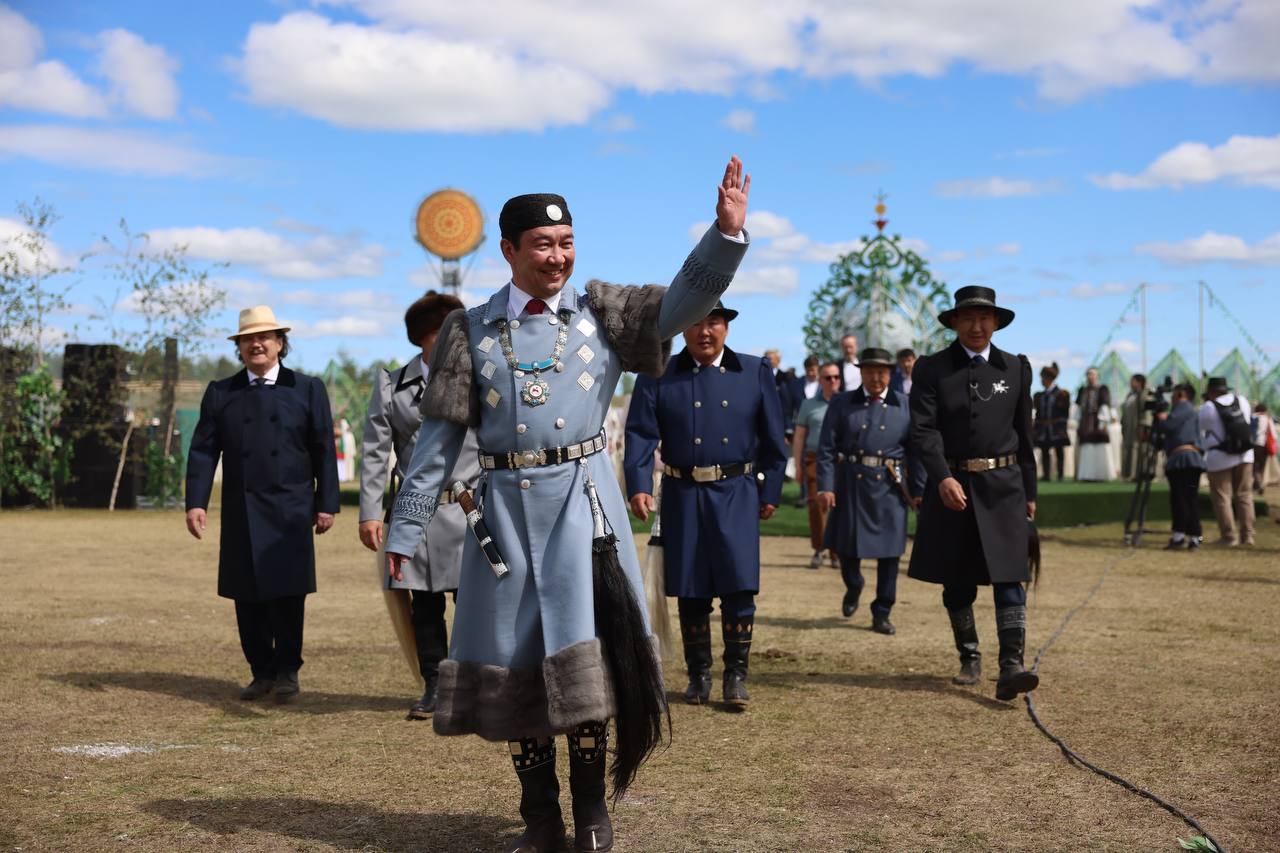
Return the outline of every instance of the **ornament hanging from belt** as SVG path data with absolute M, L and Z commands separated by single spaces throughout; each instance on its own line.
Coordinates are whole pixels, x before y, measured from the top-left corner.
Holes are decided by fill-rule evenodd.
M 553 369 L 557 372 L 563 372 L 565 367 L 561 359 L 569 334 L 569 312 L 562 310 L 559 314 L 558 332 L 551 354 L 546 358 L 539 361 L 525 362 L 519 361 L 514 354 L 508 323 L 499 320 L 499 341 L 504 356 L 516 379 L 522 378 L 527 374 L 533 375 L 523 383 L 520 396 L 523 402 L 530 406 L 539 406 L 545 404 L 550 394 L 550 386 L 540 375 L 541 371 Z

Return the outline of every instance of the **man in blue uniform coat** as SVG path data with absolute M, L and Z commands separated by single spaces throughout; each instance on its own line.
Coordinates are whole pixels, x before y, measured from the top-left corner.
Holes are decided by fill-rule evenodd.
M 618 745 L 613 766 L 614 794 L 626 789 L 618 771 L 630 736 L 623 730 L 652 707 L 623 699 L 638 673 L 612 671 L 610 662 L 628 650 L 600 642 L 618 626 L 597 619 L 594 498 L 617 536 L 617 559 L 636 602 L 644 600 L 642 578 L 621 492 L 605 449 L 602 425 L 623 370 L 659 374 L 670 352 L 670 338 L 704 316 L 729 284 L 748 246 L 744 226 L 750 181 L 734 156 L 718 188 L 717 218 L 679 269 L 670 287 L 614 285 L 592 279 L 581 294 L 568 285 L 576 254 L 571 214 L 562 196 L 534 193 L 509 199 L 499 217 L 504 255 L 513 278 L 483 305 L 449 314 L 439 334 L 422 403 L 424 418 L 395 508 L 386 544 L 390 574 L 398 580 L 434 515 L 469 428 L 476 430 L 484 481 L 478 490 L 485 522 L 508 571 L 496 573 L 473 536 L 465 542 L 450 656 L 440 664 L 434 730 L 443 735 L 477 734 L 487 739 L 507 741 L 522 791 L 520 810 L 527 830 L 507 849 L 524 853 L 558 850 L 565 839 L 556 768 L 555 734 L 569 734 L 569 774 L 577 850 L 610 850 L 614 839 L 605 798 L 605 760 L 609 718 L 618 720 Z M 657 704 L 663 702 L 659 670 L 654 674 Z
M 959 684 L 976 684 L 980 676 L 980 654 L 972 607 L 979 585 L 992 584 L 995 598 L 1000 668 L 995 697 L 1006 701 L 1035 688 L 1039 678 L 1023 666 L 1026 626 L 1026 595 L 1023 583 L 1030 580 L 1027 519 L 1034 518 L 1037 480 L 1031 419 L 1031 367 L 1025 356 L 1003 352 L 990 342 L 995 331 L 1011 324 L 1015 313 L 997 305 L 994 289 L 972 285 L 956 291 L 954 307 L 939 314 L 939 322 L 955 331 L 958 339 L 943 351 L 923 357 L 913 371 L 911 445 L 928 474 L 908 576 L 943 586 L 943 603 L 949 612 L 962 671 L 952 680 Z
M 786 461 L 782 413 L 770 364 L 759 357 L 739 354 L 724 346 L 730 323 L 738 313 L 717 303 L 715 310 L 684 332 L 686 348 L 673 358 L 660 378 L 638 377 L 627 418 L 624 471 L 632 511 L 643 521 L 653 510 L 652 481 L 655 451 L 661 443 L 663 469 L 661 518 L 667 594 L 677 596 L 689 682 L 684 698 L 690 705 L 707 703 L 711 687 L 710 616 L 713 598 L 720 597 L 724 651 L 723 701 L 739 708 L 747 704 L 746 682 L 755 611 L 754 597 L 759 588 L 759 521 L 770 518 L 780 500 Z
M 857 360 L 863 385 L 857 390 L 839 395 L 830 404 L 822 426 L 817 459 L 818 500 L 834 511 L 827 517 L 826 544 L 838 554 L 846 590 L 841 610 L 847 619 L 856 611 L 864 584 L 859 560 L 877 559 L 876 597 L 871 606 L 873 631 L 890 636 L 896 632 L 889 616 L 895 600 L 900 558 L 906 547 L 907 505 L 919 507 L 924 486 L 922 468 L 908 463 L 906 446 L 910 427 L 908 397 L 888 388 L 894 359 L 886 349 L 866 348 Z
M 288 369 L 280 363 L 289 352 L 288 327 L 279 324 L 269 306 L 241 310 L 238 334 L 231 336 L 245 368 L 234 375 L 208 384 L 188 456 L 186 483 L 187 528 L 194 537 L 202 539 L 215 472 L 221 457 L 223 470 L 218 595 L 234 600 L 241 645 L 252 672 L 252 682 L 240 693 L 242 699 L 254 700 L 274 691 L 277 702 L 288 702 L 297 695 L 303 636 L 305 595 L 316 591 L 313 535 L 328 531 L 339 508 L 336 454 L 328 396 L 321 380 Z

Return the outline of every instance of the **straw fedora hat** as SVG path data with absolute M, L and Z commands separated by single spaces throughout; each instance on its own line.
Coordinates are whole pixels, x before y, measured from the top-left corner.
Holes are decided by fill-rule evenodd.
M 291 327 L 282 325 L 277 321 L 273 311 L 269 306 L 262 305 L 250 308 L 242 309 L 239 314 L 239 332 L 228 337 L 229 340 L 235 340 L 241 336 L 271 331 L 289 332 Z

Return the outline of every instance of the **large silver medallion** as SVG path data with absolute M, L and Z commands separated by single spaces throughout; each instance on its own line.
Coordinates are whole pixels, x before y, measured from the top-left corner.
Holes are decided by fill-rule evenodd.
M 521 394 L 522 400 L 530 406 L 539 406 L 545 404 L 549 395 L 550 388 L 546 381 L 535 375 L 532 379 L 527 380 L 524 384 Z

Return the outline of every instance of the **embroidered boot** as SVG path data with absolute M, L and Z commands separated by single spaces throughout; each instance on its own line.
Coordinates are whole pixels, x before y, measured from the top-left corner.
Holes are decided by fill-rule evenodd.
M 1023 660 L 1025 641 L 1026 611 L 1025 605 L 997 609 L 1000 673 L 996 688 L 996 698 L 1002 700 L 1012 700 L 1020 693 L 1030 692 L 1038 686 L 1039 680 L 1037 675 L 1025 669 Z
M 565 842 L 566 834 L 559 802 L 559 783 L 556 773 L 556 750 L 554 738 L 530 738 L 509 741 L 512 758 L 521 786 L 520 813 L 526 824 L 525 832 L 505 848 L 505 853 L 556 853 Z
M 962 609 L 948 610 L 956 646 L 960 657 L 960 671 L 952 680 L 953 684 L 964 685 L 978 684 L 981 676 L 981 654 L 979 650 L 979 642 L 972 607 L 966 607 Z
M 695 620 L 680 616 L 681 632 L 689 678 L 689 682 L 683 697 L 686 703 L 695 705 L 708 703 L 710 699 L 711 685 L 711 662 L 710 617 L 705 615 Z
M 613 832 L 605 797 L 606 793 L 605 779 L 608 736 L 608 726 L 606 722 L 585 722 L 568 736 L 570 755 L 570 783 L 575 835 L 575 850 L 585 853 L 611 850 L 613 846 Z
M 724 653 L 723 698 L 728 705 L 742 709 L 747 706 L 749 697 L 745 684 L 747 680 L 749 657 L 753 628 L 753 616 L 740 620 L 723 622 Z

